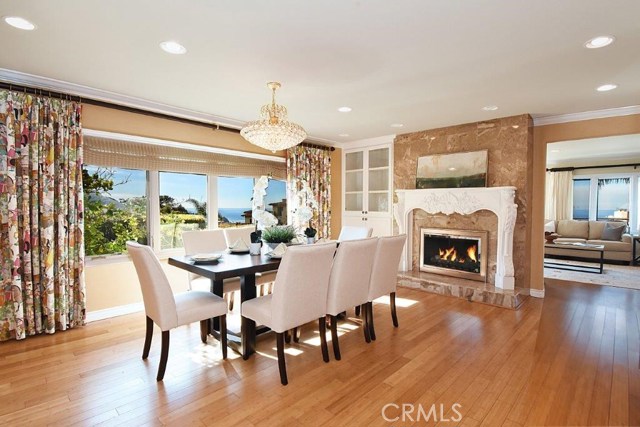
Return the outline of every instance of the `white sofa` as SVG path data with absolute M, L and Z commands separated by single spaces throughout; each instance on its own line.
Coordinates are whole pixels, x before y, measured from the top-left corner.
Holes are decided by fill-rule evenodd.
M 551 231 L 550 226 L 552 222 L 555 228 L 554 232 L 560 236 L 555 241 L 556 243 L 569 242 L 576 242 L 601 245 L 604 245 L 604 259 L 611 261 L 621 261 L 630 262 L 632 257 L 632 237 L 628 234 L 622 234 L 621 240 L 617 241 L 601 239 L 603 230 L 608 221 L 562 220 L 558 221 L 545 221 L 545 231 Z M 590 252 L 578 250 L 558 249 L 547 246 L 545 248 L 545 255 L 569 256 L 580 258 L 599 258 L 599 252 Z M 619 226 L 621 222 L 610 222 Z

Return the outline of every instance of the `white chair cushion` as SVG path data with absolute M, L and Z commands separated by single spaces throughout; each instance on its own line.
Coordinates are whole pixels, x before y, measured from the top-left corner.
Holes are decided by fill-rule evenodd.
M 227 305 L 225 300 L 209 292 L 197 291 L 191 291 L 174 295 L 176 305 L 177 317 L 177 324 L 174 326 L 179 326 L 206 319 L 223 315 L 227 313 Z
M 401 256 L 406 239 L 406 235 L 388 237 L 380 237 L 374 259 L 369 290 L 368 301 L 372 301 L 377 298 L 384 295 L 388 295 L 396 290 L 398 269 Z
M 242 303 L 242 316 L 252 319 L 258 324 L 267 325 L 271 325 L 271 315 L 272 311 L 271 307 L 272 301 L 272 294 L 268 295 L 246 301 Z M 282 332 L 281 330 L 276 332 Z
M 340 242 L 344 241 L 360 239 L 371 237 L 373 229 L 368 227 L 350 226 L 343 226 L 339 235 L 338 240 Z

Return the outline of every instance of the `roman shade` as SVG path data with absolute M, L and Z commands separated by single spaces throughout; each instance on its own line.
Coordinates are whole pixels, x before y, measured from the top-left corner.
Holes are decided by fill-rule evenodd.
M 156 143 L 140 142 L 129 140 L 92 135 L 88 131 L 84 137 L 84 159 L 86 164 L 104 167 L 118 167 L 123 168 L 175 172 L 209 174 L 224 176 L 255 176 L 269 175 L 277 179 L 286 179 L 286 163 L 281 162 L 208 151 L 212 148 L 203 146 L 200 151 L 194 144 L 184 144 L 185 148 L 179 147 L 177 143 L 167 141 L 167 145 L 162 145 L 160 140 Z

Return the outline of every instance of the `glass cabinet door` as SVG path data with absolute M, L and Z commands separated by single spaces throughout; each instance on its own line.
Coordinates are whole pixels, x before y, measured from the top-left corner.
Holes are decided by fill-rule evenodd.
M 363 176 L 364 172 L 363 168 L 364 164 L 364 153 L 360 150 L 359 152 L 345 153 L 345 211 L 363 211 L 363 191 L 364 185 Z
M 389 157 L 389 148 L 383 148 L 370 150 L 368 154 L 368 183 L 367 194 L 368 206 L 367 208 L 369 212 L 381 212 L 386 213 L 390 211 L 389 188 L 390 160 Z

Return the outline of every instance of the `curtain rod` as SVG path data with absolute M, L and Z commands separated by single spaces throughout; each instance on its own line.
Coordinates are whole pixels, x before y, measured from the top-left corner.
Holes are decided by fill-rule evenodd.
M 78 96 L 50 90 L 9 83 L 0 81 L 0 89 L 6 89 L 42 96 L 46 95 L 52 98 L 57 98 L 63 100 L 67 100 L 102 107 L 168 120 L 219 130 L 239 134 L 240 130 L 238 129 L 214 123 L 209 123 L 152 111 L 134 107 Z M 303 142 L 301 145 L 313 148 L 326 149 L 324 150 L 334 151 L 334 147 L 330 147 Z
M 589 169 L 612 168 L 619 167 L 632 167 L 636 168 L 640 166 L 640 163 L 632 163 L 630 164 L 604 165 L 594 166 L 569 167 L 555 168 L 547 168 L 546 171 L 551 172 L 574 171 L 572 170 Z
M 335 149 L 335 147 L 315 144 L 305 142 L 301 142 L 303 143 L 298 144 L 304 147 L 313 148 L 329 151 L 334 151 Z

